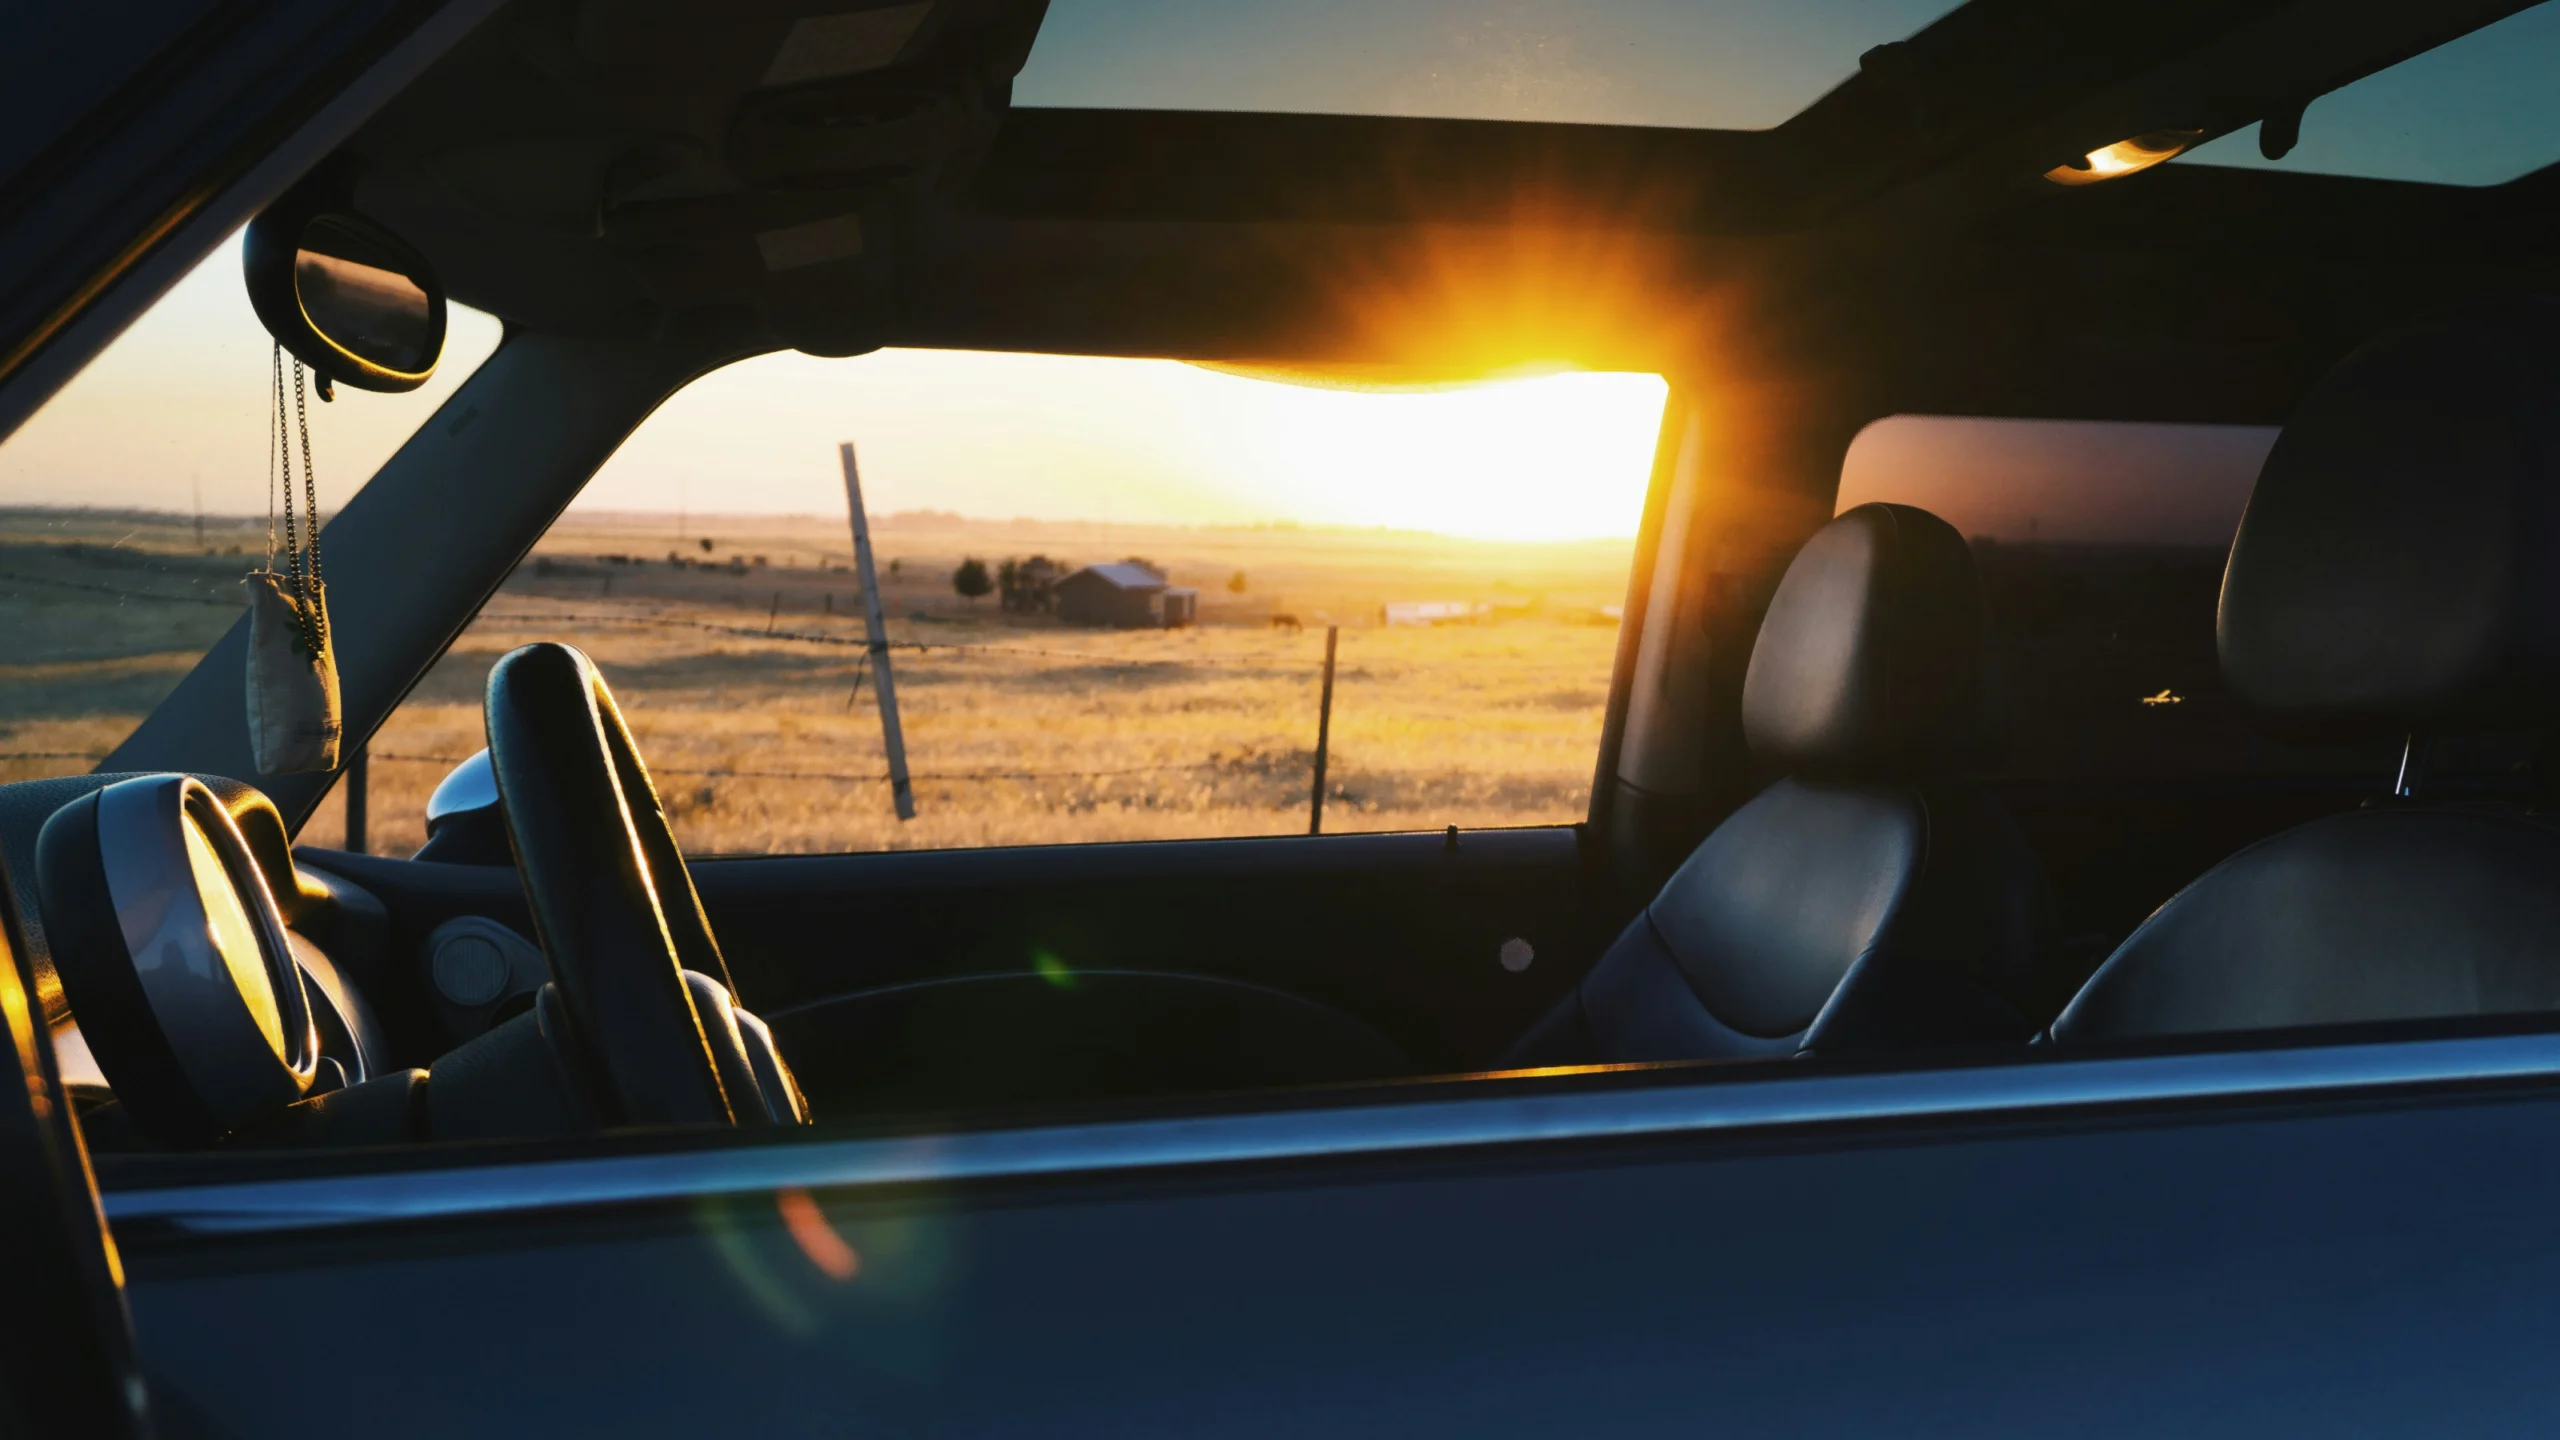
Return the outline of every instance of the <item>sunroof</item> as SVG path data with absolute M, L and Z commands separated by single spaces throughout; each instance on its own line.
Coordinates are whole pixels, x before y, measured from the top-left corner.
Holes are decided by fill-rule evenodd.
M 1906 37 L 1955 7 L 1955 0 L 1053 0 L 1013 98 L 1016 105 L 1361 114 L 1738 129 L 1766 128 L 1784 121 L 1853 73 L 1866 48 Z
M 2314 100 L 2303 114 L 2298 144 L 2279 162 L 2263 158 L 2256 125 L 2199 147 L 2176 162 L 2477 186 L 2499 184 L 2560 160 L 2560 0 L 2546 2 Z

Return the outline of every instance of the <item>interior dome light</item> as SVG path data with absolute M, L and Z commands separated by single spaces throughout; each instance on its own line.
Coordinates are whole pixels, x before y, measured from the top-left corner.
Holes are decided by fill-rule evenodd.
M 2178 129 L 2151 132 L 2120 141 L 2089 153 L 2080 161 L 2058 166 L 2044 173 L 2044 178 L 2060 185 L 2077 186 L 2092 184 L 2145 170 L 2172 158 L 2203 138 L 2202 129 Z

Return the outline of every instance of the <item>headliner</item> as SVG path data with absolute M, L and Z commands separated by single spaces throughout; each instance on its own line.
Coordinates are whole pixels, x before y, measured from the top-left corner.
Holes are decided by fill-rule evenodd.
M 797 19 L 846 11 L 845 0 L 627 5 L 518 0 L 406 89 L 345 148 L 361 163 L 360 203 L 423 245 L 460 299 L 524 327 L 572 330 L 643 326 L 723 355 L 787 346 L 834 355 L 893 345 L 1165 356 L 1322 370 L 1351 365 L 1465 375 L 1538 360 L 1695 374 L 1803 374 L 1856 391 L 1863 408 L 2260 421 L 2280 418 L 2300 386 L 2380 322 L 2478 289 L 2546 282 L 2560 191 L 2551 169 L 2487 190 L 2175 165 L 2107 185 L 2066 191 L 2034 179 L 2057 160 L 2168 123 L 2222 134 L 2521 8 L 2517 0 L 2427 4 L 2165 0 L 2129 35 L 2112 5 L 1979 0 L 1862 59 L 1858 73 L 1774 130 L 1725 131 L 1382 117 L 1010 108 L 1009 92 L 1039 25 L 1039 0 L 939 0 L 889 64 L 835 78 L 765 85 Z

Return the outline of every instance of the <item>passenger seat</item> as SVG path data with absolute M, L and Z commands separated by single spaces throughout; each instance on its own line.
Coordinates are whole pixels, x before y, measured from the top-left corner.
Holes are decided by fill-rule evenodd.
M 1842 514 L 1809 540 L 1787 570 L 1758 635 L 1741 695 L 1745 736 L 1754 756 L 1786 773 L 1708 836 L 1598 962 L 1504 1057 L 1507 1066 L 1740 1058 L 2029 1040 L 2062 997 L 2040 1002 L 2050 930 L 2044 880 L 2015 822 L 1994 799 L 1959 777 L 1999 748 L 1987 683 L 1985 598 L 1969 547 L 1954 527 L 1920 508 L 1872 503 Z
M 2398 791 L 2362 809 L 2286 830 L 2223 861 L 2157 910 L 2092 977 L 2051 1030 L 2061 1044 L 2281 1028 L 2560 1010 L 2560 822 L 2549 795 L 2514 803 L 2440 802 L 2425 791 L 2429 743 L 2469 732 L 2560 731 L 2560 302 L 2514 300 L 2444 316 L 2351 355 L 2317 385 L 2266 459 L 2228 560 L 2217 629 L 2226 685 L 2273 735 L 2290 739 L 2407 739 Z

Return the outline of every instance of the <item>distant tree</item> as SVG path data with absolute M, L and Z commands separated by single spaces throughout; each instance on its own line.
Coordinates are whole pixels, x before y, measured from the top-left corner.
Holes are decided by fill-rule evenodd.
M 1066 567 L 1044 555 L 1036 554 L 1026 559 L 1007 558 L 998 568 L 997 585 L 1002 608 L 1008 612 L 1028 614 L 1047 613 L 1055 608 L 1055 584 L 1066 574 Z
M 1248 588 L 1247 576 L 1244 571 L 1238 570 L 1232 574 L 1226 583 L 1226 588 L 1231 594 L 1241 595 L 1246 593 Z
M 982 559 L 966 557 L 953 573 L 952 582 L 954 591 L 972 604 L 992 591 L 994 587 L 988 568 Z
M 900 576 L 902 567 L 902 560 L 893 557 L 888 564 L 889 573 L 893 579 Z
M 711 538 L 705 537 L 698 540 L 698 544 L 701 551 L 706 554 L 712 553 L 716 542 Z

